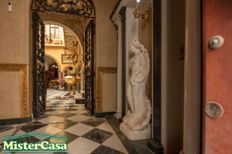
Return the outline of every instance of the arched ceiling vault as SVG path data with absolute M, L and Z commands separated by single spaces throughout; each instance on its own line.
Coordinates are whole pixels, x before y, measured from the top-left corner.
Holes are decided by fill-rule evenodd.
M 38 12 L 39 15 L 43 21 L 52 21 L 58 23 L 67 27 L 73 31 L 77 36 L 78 37 L 80 42 L 83 48 L 84 42 L 83 43 L 84 38 L 84 34 L 85 28 L 88 23 L 89 19 L 85 18 L 83 19 L 75 16 L 71 16 L 66 14 L 64 14 L 48 13 Z
M 68 45 L 65 43 L 69 43 L 69 39 L 71 41 L 78 41 L 78 44 L 81 46 L 79 46 L 81 49 L 83 53 L 83 46 L 78 35 L 70 28 L 63 24 L 57 22 L 55 21 L 45 20 L 43 21 L 45 25 L 48 24 L 52 25 L 56 25 L 64 28 L 63 31 L 64 29 L 64 34 L 65 44 Z M 69 47 L 71 46 L 66 46 Z
M 47 65 L 53 64 L 51 63 L 54 62 L 57 64 L 58 68 L 58 70 L 61 70 L 61 65 L 60 64 L 56 59 L 56 58 L 51 55 L 46 53 L 45 56 L 45 61 Z

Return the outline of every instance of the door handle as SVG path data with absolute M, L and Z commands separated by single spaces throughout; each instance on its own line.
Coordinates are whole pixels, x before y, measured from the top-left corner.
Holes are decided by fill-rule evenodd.
M 224 44 L 224 38 L 221 36 L 219 35 L 215 35 L 217 36 L 213 36 L 209 41 L 209 48 L 215 50 L 222 47 Z
M 223 116 L 224 110 L 222 106 L 218 103 L 217 102 L 209 101 L 205 108 L 205 111 L 210 118 L 217 119 Z

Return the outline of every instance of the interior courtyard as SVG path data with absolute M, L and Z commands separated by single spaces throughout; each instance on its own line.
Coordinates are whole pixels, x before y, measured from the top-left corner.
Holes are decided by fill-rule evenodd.
M 231 94 L 232 86 L 232 51 L 231 40 L 232 30 L 232 2 L 225 0 L 125 0 L 0 0 L 0 153 L 28 153 L 97 154 L 232 154 L 232 108 L 230 104 L 232 100 Z

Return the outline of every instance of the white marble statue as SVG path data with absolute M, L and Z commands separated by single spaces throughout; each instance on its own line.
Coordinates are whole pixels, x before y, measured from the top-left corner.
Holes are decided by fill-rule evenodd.
M 150 71 L 150 62 L 149 55 L 147 51 L 142 44 L 135 40 L 130 45 L 130 54 L 132 54 L 129 65 L 130 65 L 130 75 L 127 92 L 127 97 L 129 105 L 129 110 L 126 115 L 123 119 L 123 121 L 120 126 L 121 131 L 130 139 L 132 140 L 136 140 L 145 139 L 150 137 L 150 126 L 151 110 L 151 106 L 150 101 L 147 96 L 146 93 L 146 86 Z

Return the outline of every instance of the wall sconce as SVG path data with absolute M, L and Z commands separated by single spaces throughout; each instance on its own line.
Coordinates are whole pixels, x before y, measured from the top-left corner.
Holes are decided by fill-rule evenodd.
M 139 6 L 140 0 L 137 0 L 137 5 L 133 13 L 135 18 L 140 18 L 141 17 L 144 21 L 145 19 L 146 24 L 148 21 L 151 21 L 151 8 L 150 4 L 147 8 L 143 8 L 143 7 L 142 5 L 139 9 Z M 144 11 L 141 11 L 142 10 Z

